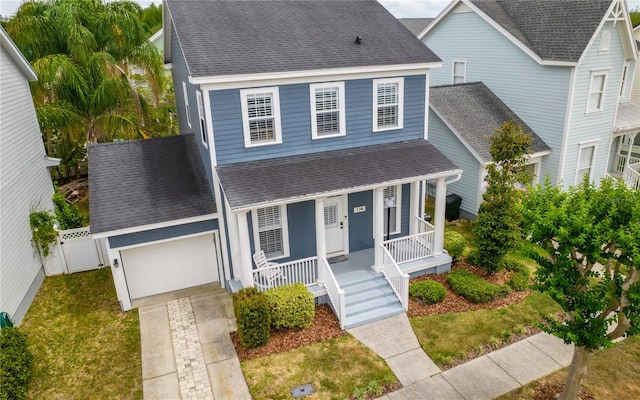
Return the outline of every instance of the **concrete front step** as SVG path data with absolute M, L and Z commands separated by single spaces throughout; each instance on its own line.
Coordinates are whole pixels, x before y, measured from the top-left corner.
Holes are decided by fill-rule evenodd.
M 391 287 L 382 275 L 376 277 L 342 286 L 341 288 L 345 290 L 346 315 L 345 320 L 345 327 L 346 329 L 361 325 L 398 314 L 404 312 L 403 307 Z

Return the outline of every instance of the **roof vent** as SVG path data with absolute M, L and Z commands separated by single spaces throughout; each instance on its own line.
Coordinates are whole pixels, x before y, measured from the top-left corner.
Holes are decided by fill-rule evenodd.
M 360 36 L 356 36 L 355 43 L 356 44 L 361 44 L 362 42 L 362 38 Z

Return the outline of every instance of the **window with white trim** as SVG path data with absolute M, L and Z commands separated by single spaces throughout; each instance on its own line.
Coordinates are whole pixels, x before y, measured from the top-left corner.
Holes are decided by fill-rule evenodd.
M 271 87 L 269 88 L 247 89 L 240 91 L 245 147 L 249 147 L 282 143 L 281 133 L 279 99 L 279 91 L 277 87 Z
M 272 206 L 258 209 L 253 212 L 254 241 L 256 248 L 263 250 L 267 259 L 272 259 L 289 257 L 288 234 L 286 212 L 286 205 L 280 206 Z
M 452 70 L 452 84 L 458 84 L 466 82 L 466 61 L 453 61 Z
M 584 176 L 587 176 L 589 180 L 593 180 L 592 173 L 595 164 L 596 152 L 597 145 L 594 141 L 589 143 L 581 144 L 579 149 L 577 170 L 576 175 L 575 184 L 580 183 L 584 178 Z
M 384 233 L 386 236 L 388 227 L 390 227 L 389 232 L 391 234 L 397 234 L 401 232 L 401 200 L 402 186 L 399 185 L 385 187 L 383 196 L 384 200 L 383 208 L 384 212 L 383 218 L 384 222 Z
M 373 80 L 373 95 L 374 99 L 373 120 L 373 132 L 380 131 L 399 129 L 403 128 L 403 94 L 404 90 L 403 85 L 404 81 L 403 78 L 389 78 L 387 79 L 377 79 Z
M 627 98 L 628 94 L 626 89 L 627 83 L 629 79 L 630 64 L 629 62 L 625 62 L 621 78 L 621 82 L 619 96 L 621 98 Z
M 610 45 L 611 34 L 608 30 L 604 30 L 601 35 L 600 37 L 599 50 L 601 52 L 605 52 L 609 51 Z
M 184 100 L 186 117 L 187 123 L 190 128 L 191 128 L 191 118 L 189 101 L 186 83 L 182 82 Z
M 200 130 L 202 143 L 207 147 L 207 133 L 205 121 L 205 116 L 203 100 L 202 94 L 200 91 L 196 91 L 196 95 L 198 111 Z
M 342 136 L 346 135 L 344 82 L 334 82 L 330 83 L 310 84 L 310 98 L 312 129 L 312 138 L 315 139 L 329 137 Z
M 607 71 L 592 71 L 588 95 L 586 113 L 602 111 L 604 106 L 605 89 L 607 81 L 608 73 Z

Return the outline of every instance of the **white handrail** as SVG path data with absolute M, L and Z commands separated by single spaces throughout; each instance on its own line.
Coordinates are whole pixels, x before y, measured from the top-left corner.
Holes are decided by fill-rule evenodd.
M 293 284 L 299 282 L 307 286 L 317 284 L 318 278 L 318 273 L 317 256 L 281 263 L 270 263 L 269 266 L 252 270 L 255 285 L 259 290 L 263 291 L 271 288 Z
M 624 170 L 623 175 L 623 179 L 626 185 L 631 189 L 640 190 L 640 162 L 638 162 L 633 164 L 629 164 Z
M 423 233 L 435 231 L 435 226 L 428 222 L 422 218 L 418 217 L 415 218 L 419 221 L 418 226 L 418 233 Z
M 383 262 L 382 271 L 381 271 L 392 288 L 394 292 L 401 302 L 405 312 L 408 308 L 408 293 L 409 275 L 402 272 L 386 247 L 383 246 Z
M 432 256 L 433 252 L 435 235 L 435 231 L 430 231 L 428 232 L 420 233 L 413 235 L 406 236 L 382 242 L 383 245 L 390 253 L 395 262 L 399 263 L 403 263 L 425 258 Z
M 334 311 L 338 317 L 341 329 L 344 329 L 344 326 L 346 314 L 345 291 L 339 287 L 337 280 L 334 275 L 329 266 L 329 264 L 325 258 L 318 258 L 318 264 L 319 268 L 323 268 L 325 277 L 325 287 L 329 300 Z

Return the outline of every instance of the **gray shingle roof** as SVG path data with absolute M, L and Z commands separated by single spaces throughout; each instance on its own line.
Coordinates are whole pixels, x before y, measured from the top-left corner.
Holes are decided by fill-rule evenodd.
M 543 59 L 547 60 L 577 62 L 579 59 L 611 4 L 611 0 L 471 0 L 473 4 Z
M 226 0 L 168 0 L 168 7 L 192 77 L 291 71 L 316 69 L 440 62 L 436 55 L 406 29 L 382 6 L 373 0 L 324 1 L 314 0 L 271 0 L 267 1 L 251 0 L 242 1 Z M 355 44 L 356 35 L 362 38 L 362 44 Z
M 416 36 L 422 32 L 431 22 L 435 18 L 399 18 L 399 21 Z
M 430 107 L 437 111 L 463 138 L 472 149 L 482 158 L 485 163 L 491 161 L 489 136 L 493 134 L 505 121 L 512 121 L 520 125 L 525 133 L 531 136 L 532 140 L 530 149 L 533 153 L 551 150 L 523 121 L 486 86 L 482 82 L 453 85 L 437 86 L 430 88 Z
M 92 233 L 97 233 L 209 214 L 216 212 L 214 200 L 209 187 L 196 142 L 193 134 L 141 140 L 89 145 L 89 176 L 91 229 Z
M 217 172 L 231 208 L 236 209 L 280 201 L 298 199 L 304 196 L 322 195 L 341 190 L 378 185 L 388 182 L 420 177 L 457 170 L 456 166 L 441 153 L 430 143 L 424 140 L 407 141 L 287 157 L 227 165 L 217 167 Z

